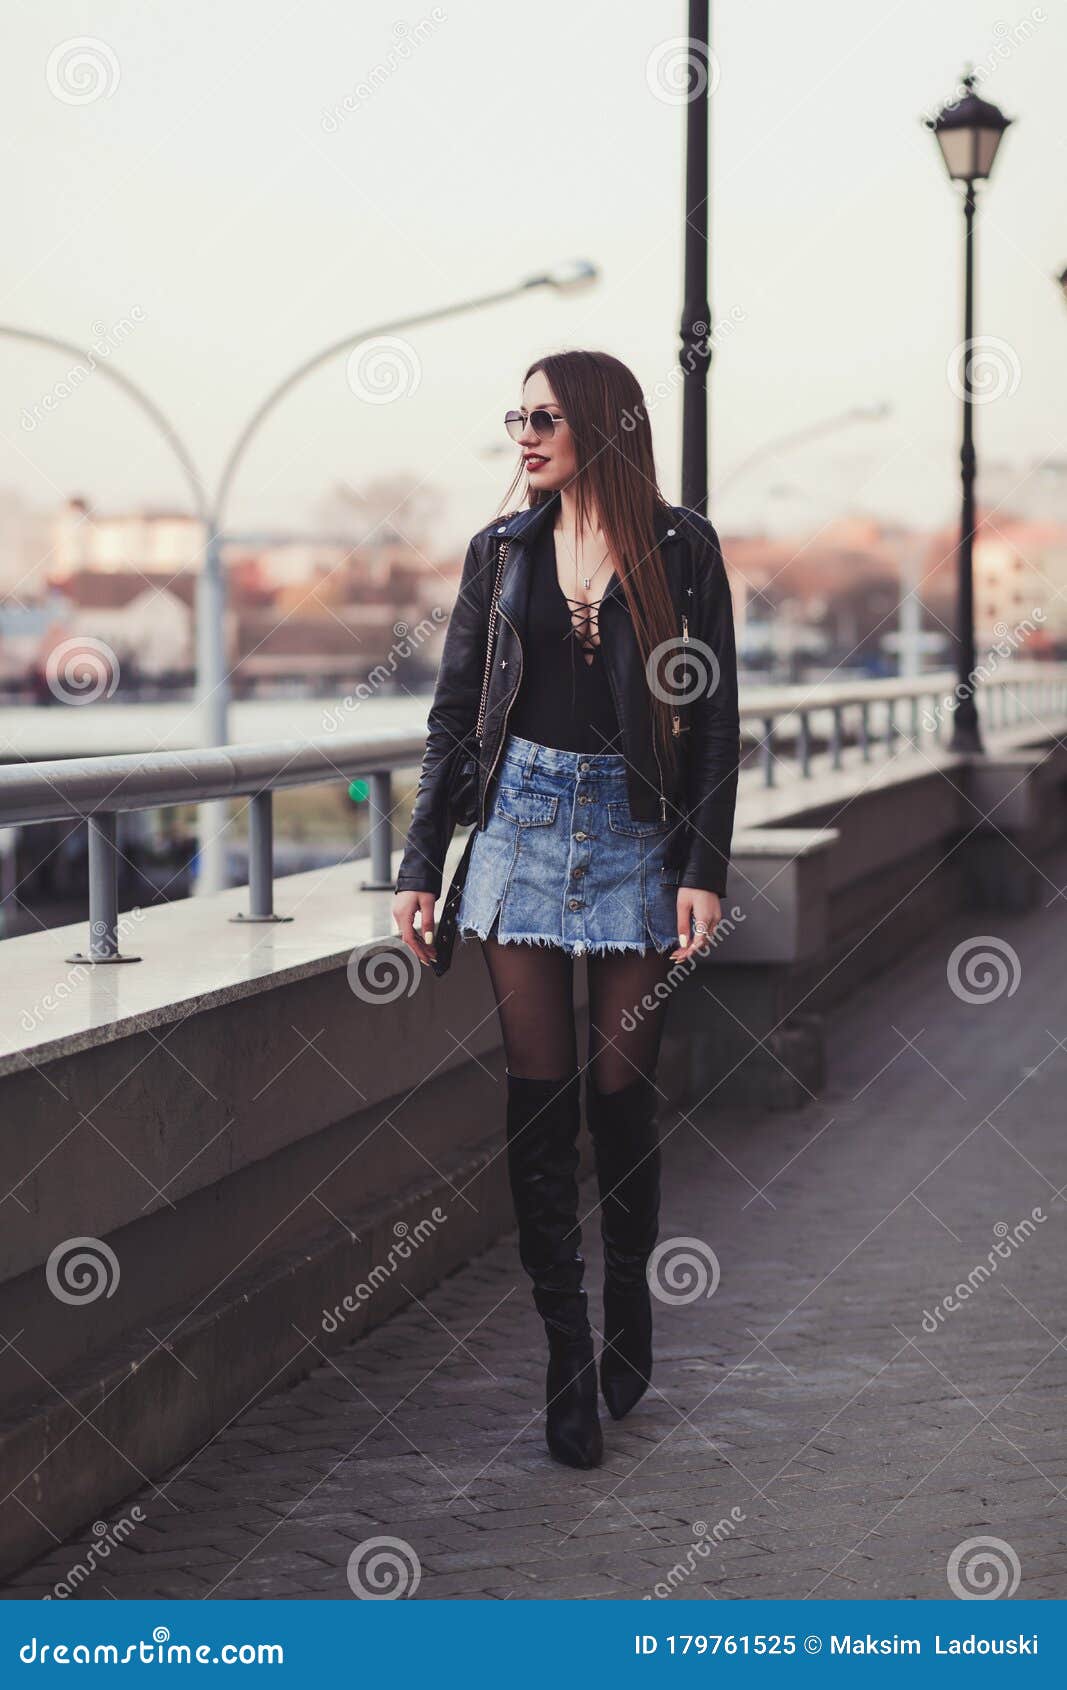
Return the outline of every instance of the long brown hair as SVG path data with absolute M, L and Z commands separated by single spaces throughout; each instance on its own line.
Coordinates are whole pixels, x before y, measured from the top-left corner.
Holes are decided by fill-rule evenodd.
M 657 482 L 651 432 L 640 385 L 630 369 L 614 356 L 598 351 L 570 350 L 541 357 L 526 369 L 523 384 L 536 372 L 543 372 L 568 423 L 574 442 L 577 466 L 573 487 L 580 525 L 595 512 L 614 557 L 646 671 L 654 651 L 660 664 L 675 651 L 678 638 L 677 620 L 656 538 L 654 513 L 669 508 Z M 661 685 L 649 693 L 654 736 L 666 769 L 675 767 L 676 753 L 667 690 Z M 508 509 L 523 480 L 524 470 L 520 464 L 500 509 Z M 528 503 L 533 508 L 553 495 L 529 488 Z

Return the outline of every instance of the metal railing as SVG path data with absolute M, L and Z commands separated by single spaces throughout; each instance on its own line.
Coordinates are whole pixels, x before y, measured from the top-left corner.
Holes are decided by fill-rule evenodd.
M 947 670 L 906 679 L 819 684 L 809 687 L 741 687 L 742 736 L 759 752 L 764 786 L 775 786 L 783 756 L 792 753 L 796 774 L 811 779 L 816 745 L 820 742 L 826 747 L 829 769 L 841 769 L 848 743 L 858 746 L 862 762 L 870 762 L 879 743 L 892 756 L 903 738 L 911 749 L 920 746 L 924 738 L 938 745 L 950 736 L 958 677 Z M 1067 715 L 1067 663 L 1004 662 L 998 670 L 980 680 L 974 693 L 983 724 L 989 731 L 1032 725 L 1038 735 L 1046 717 Z
M 83 820 L 88 827 L 90 945 L 80 962 L 107 963 L 129 960 L 119 950 L 118 892 L 120 855 L 117 819 L 123 813 L 235 797 L 249 798 L 249 909 L 233 919 L 250 922 L 279 922 L 273 906 L 273 794 L 276 790 L 368 777 L 370 879 L 361 883 L 364 890 L 389 890 L 393 883 L 393 773 L 420 765 L 425 743 L 423 734 L 399 734 L 236 745 L 213 749 L 80 758 L 0 766 L 0 826 Z M 955 676 L 946 672 L 911 679 L 795 687 L 742 687 L 742 737 L 761 764 L 764 785 L 774 786 L 782 763 L 799 779 L 812 779 L 818 745 L 825 745 L 828 769 L 841 769 L 848 744 L 858 746 L 860 762 L 869 762 L 880 743 L 888 758 L 897 754 L 900 743 L 941 742 L 950 727 Z M 1033 726 L 1036 738 L 1049 725 L 1048 719 L 1067 715 L 1067 664 L 1007 663 L 977 688 L 986 729 Z
M 249 797 L 249 909 L 236 920 L 259 923 L 280 921 L 273 907 L 273 794 L 276 790 L 368 777 L 370 878 L 362 889 L 383 891 L 392 887 L 393 823 L 392 775 L 395 770 L 419 765 L 425 746 L 424 735 L 406 733 L 356 738 L 235 745 L 212 749 L 67 759 L 0 766 L 0 825 L 84 820 L 88 828 L 90 950 L 76 960 L 97 963 L 128 961 L 119 951 L 118 922 L 119 851 L 116 820 L 121 813 L 238 797 Z

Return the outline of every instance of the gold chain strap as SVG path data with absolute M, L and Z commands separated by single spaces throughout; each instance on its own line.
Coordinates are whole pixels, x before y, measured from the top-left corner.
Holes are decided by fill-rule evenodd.
M 510 540 L 504 540 L 500 546 L 497 571 L 492 592 L 488 624 L 486 660 L 476 728 L 476 741 L 480 746 L 483 736 L 488 695 L 490 683 L 498 604 L 504 568 L 507 556 Z M 508 513 L 505 522 L 519 512 Z

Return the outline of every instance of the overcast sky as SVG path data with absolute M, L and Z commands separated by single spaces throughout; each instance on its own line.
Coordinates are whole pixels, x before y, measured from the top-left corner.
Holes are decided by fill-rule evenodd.
M 678 354 L 684 107 L 671 97 L 671 40 L 685 29 L 686 6 L 444 0 L 441 5 L 317 0 L 145 0 L 92 4 L 19 0 L 7 9 L 0 130 L 5 148 L 0 321 L 111 347 L 110 359 L 165 407 L 209 474 L 269 386 L 321 346 L 361 328 L 468 298 L 579 255 L 603 268 L 599 289 L 571 300 L 536 294 L 401 337 L 401 396 L 381 404 L 357 391 L 376 371 L 337 360 L 286 401 L 247 461 L 232 507 L 240 525 L 298 525 L 312 518 L 332 484 L 406 472 L 443 492 L 443 544 L 490 518 L 507 484 L 509 456 L 490 456 L 528 360 L 557 346 L 602 346 L 630 363 L 647 391 L 669 380 Z M 889 421 L 860 424 L 731 479 L 712 510 L 721 527 L 806 527 L 850 508 L 936 523 L 953 515 L 959 415 L 945 366 L 960 335 L 962 215 L 921 115 L 949 97 L 968 57 L 984 70 L 983 92 L 1014 118 L 981 208 L 978 332 L 992 337 L 992 380 L 1005 390 L 977 414 L 983 456 L 1019 464 L 1067 454 L 1067 308 L 1049 278 L 1067 263 L 1067 8 L 989 0 L 733 0 L 713 5 L 718 81 L 713 100 L 712 323 L 732 322 L 713 363 L 712 456 L 717 478 L 776 438 L 874 400 L 893 405 Z M 107 508 L 184 500 L 179 476 L 143 421 L 96 376 L 49 412 L 41 405 L 70 360 L 1 345 L 0 483 L 47 507 L 74 491 Z M 652 417 L 664 490 L 678 499 L 679 402 L 672 393 Z

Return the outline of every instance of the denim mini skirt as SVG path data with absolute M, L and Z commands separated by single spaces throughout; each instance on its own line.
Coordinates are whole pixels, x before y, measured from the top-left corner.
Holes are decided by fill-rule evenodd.
M 573 956 L 621 951 L 668 951 L 678 944 L 676 910 L 679 870 L 664 863 L 670 828 L 666 822 L 634 820 L 628 800 L 625 758 L 618 754 L 590 754 L 554 749 L 510 733 L 505 743 L 494 800 L 484 829 L 476 832 L 457 917 L 459 936 L 556 946 Z

